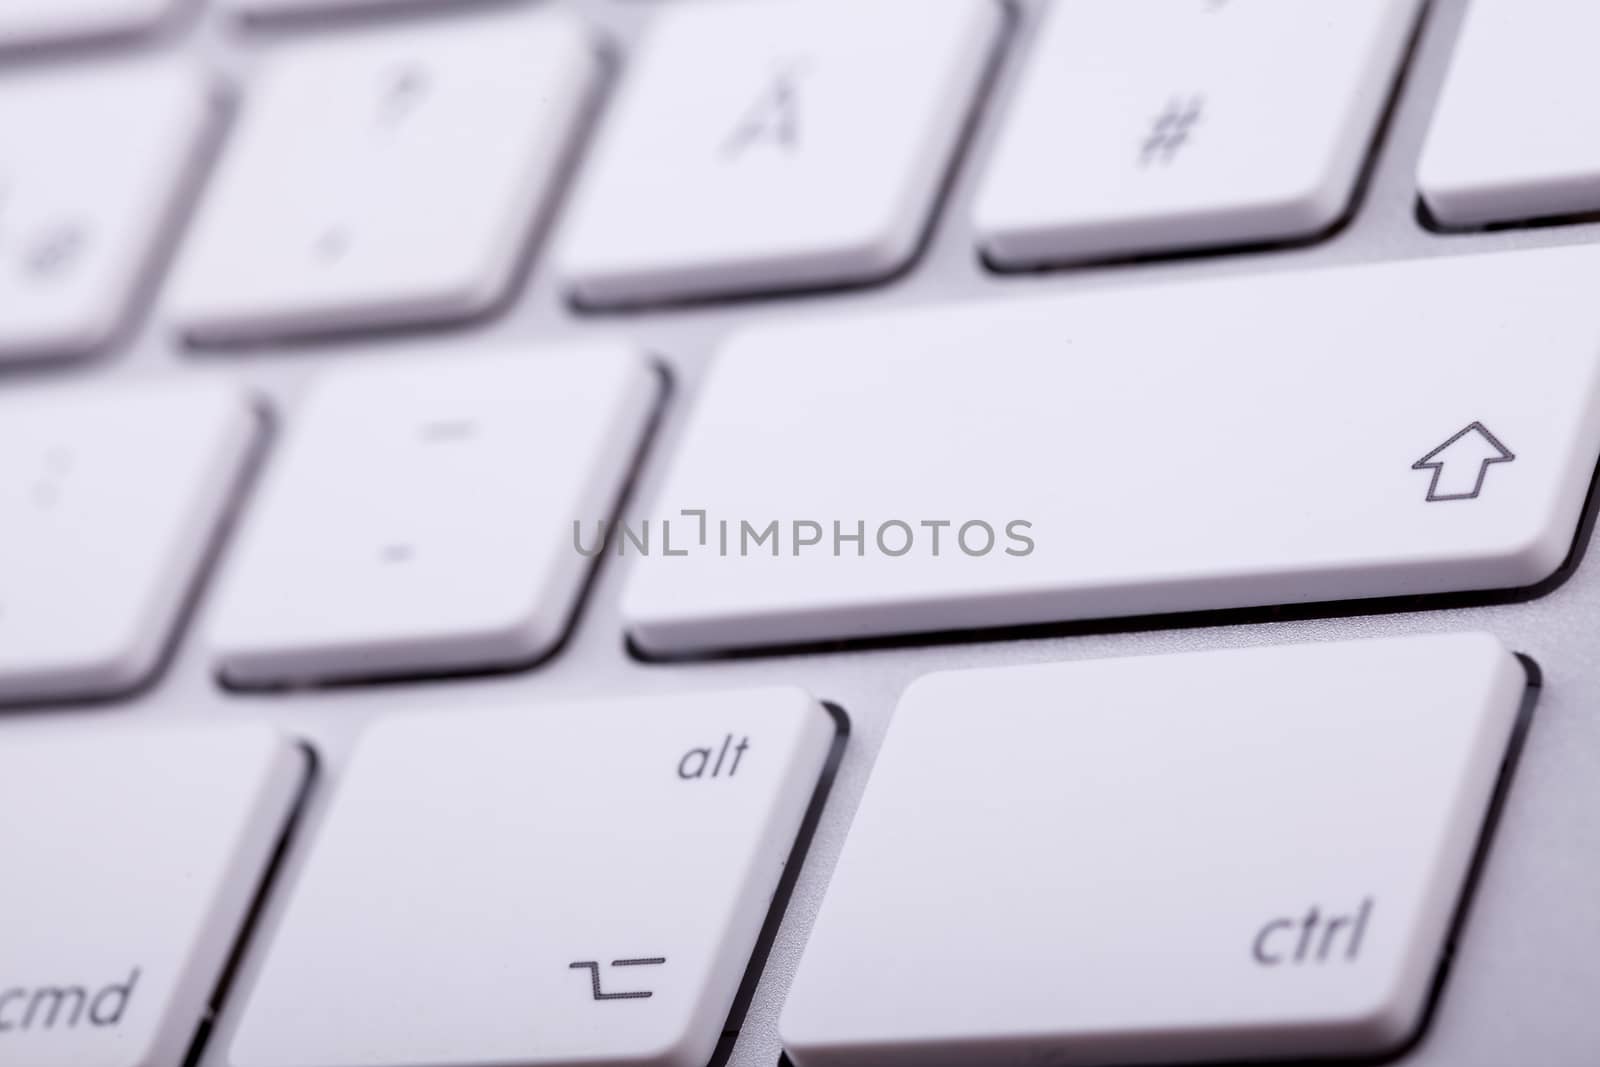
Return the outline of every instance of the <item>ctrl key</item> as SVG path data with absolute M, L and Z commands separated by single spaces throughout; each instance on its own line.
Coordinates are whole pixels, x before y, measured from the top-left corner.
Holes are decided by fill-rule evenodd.
M 799 968 L 779 1027 L 797 1067 L 1179 1064 L 1380 1055 L 1399 1051 L 1421 1027 L 1529 686 L 1524 666 L 1491 635 L 1462 634 L 956 672 L 925 677 L 907 691 L 894 717 Z M 971 742 L 976 729 L 988 739 L 980 755 Z
M 7 730 L 0 744 L 0 1067 L 169 1067 L 186 1061 L 309 774 L 306 752 L 265 725 L 84 728 L 76 725 Z

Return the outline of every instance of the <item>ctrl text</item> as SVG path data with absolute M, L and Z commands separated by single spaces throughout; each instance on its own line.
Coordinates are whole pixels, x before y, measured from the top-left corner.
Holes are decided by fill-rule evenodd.
M 114 981 L 98 987 L 72 984 L 42 985 L 29 987 L 0 985 L 0 1042 L 7 1033 L 75 1029 L 81 1027 L 115 1027 L 123 1019 L 140 977 L 140 970 L 135 967 L 124 981 Z
M 1375 906 L 1374 899 L 1367 897 L 1352 911 L 1332 914 L 1314 903 L 1302 915 L 1274 918 L 1259 928 L 1252 944 L 1252 957 L 1258 965 L 1273 967 L 1284 965 L 1316 965 L 1357 961 Z

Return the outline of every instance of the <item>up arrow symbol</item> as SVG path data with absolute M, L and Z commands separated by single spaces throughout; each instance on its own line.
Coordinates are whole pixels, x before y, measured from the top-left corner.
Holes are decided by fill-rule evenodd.
M 1474 421 L 1414 463 L 1412 470 L 1432 470 L 1432 477 L 1426 498 L 1427 502 L 1474 499 L 1480 495 L 1491 464 L 1511 462 L 1517 457 L 1480 422 Z

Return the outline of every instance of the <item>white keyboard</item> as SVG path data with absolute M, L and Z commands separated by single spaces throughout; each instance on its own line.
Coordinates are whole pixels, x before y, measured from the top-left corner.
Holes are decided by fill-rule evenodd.
M 1279 1063 L 1585 1067 L 1600 1047 L 1599 825 L 1600 575 L 1587 557 L 1600 437 L 1600 155 L 1585 128 L 1600 13 L 1569 0 L 0 0 L 0 1067 L 1085 1067 Z

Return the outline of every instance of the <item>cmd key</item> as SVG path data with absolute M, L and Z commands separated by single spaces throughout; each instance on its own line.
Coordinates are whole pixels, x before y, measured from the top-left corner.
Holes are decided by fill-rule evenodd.
M 70 728 L 8 733 L 0 752 L 0 998 L 0 1067 L 172 1067 L 188 1057 L 309 773 L 306 752 L 270 728 L 261 725 L 120 727 L 83 723 Z
M 1393 1053 L 1419 1032 L 1529 684 L 1524 666 L 1491 635 L 1460 634 L 976 670 L 927 676 L 907 690 L 892 721 L 789 994 L 780 1026 L 787 1052 L 798 1067 L 923 1067 L 1258 1062 Z
M 1578 248 L 1370 266 L 1009 300 L 758 327 L 729 340 L 713 367 L 671 471 L 652 505 L 657 550 L 637 559 L 623 605 L 634 644 L 655 655 L 1060 621 L 1533 586 L 1553 576 L 1569 554 L 1600 449 L 1600 328 L 1589 281 L 1600 274 L 1600 249 Z M 671 559 L 662 549 L 661 523 L 670 523 Z

